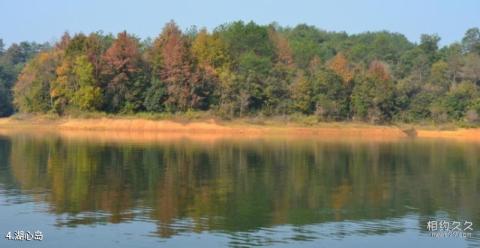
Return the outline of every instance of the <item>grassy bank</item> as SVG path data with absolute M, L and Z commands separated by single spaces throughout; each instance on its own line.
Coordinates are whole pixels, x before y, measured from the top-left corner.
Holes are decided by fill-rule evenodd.
M 58 131 L 110 131 L 133 132 L 153 132 L 222 135 L 267 135 L 267 134 L 316 136 L 333 138 L 342 137 L 375 138 L 403 138 L 414 136 L 422 138 L 439 138 L 480 140 L 480 128 L 461 128 L 451 124 L 439 126 L 429 125 L 419 125 L 415 126 L 402 124 L 396 124 L 380 126 L 357 122 L 322 122 L 310 116 L 260 117 L 239 118 L 232 120 L 223 120 L 206 113 L 191 112 L 179 115 L 171 114 L 160 114 L 110 115 L 99 113 L 62 117 L 55 115 L 15 115 L 11 117 L 0 119 L 0 128 L 16 130 L 26 129 Z

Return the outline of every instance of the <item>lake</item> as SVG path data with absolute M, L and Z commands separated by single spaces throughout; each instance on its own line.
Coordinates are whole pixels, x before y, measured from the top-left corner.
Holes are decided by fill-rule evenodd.
M 183 136 L 154 139 L 110 139 L 95 135 L 64 135 L 20 132 L 0 135 L 0 247 L 250 247 L 254 246 L 297 247 L 480 247 L 480 143 L 426 139 L 369 140 L 278 137 L 195 137 Z M 44 240 L 21 241 L 9 240 L 4 236 L 17 231 L 31 232 L 40 231 Z M 461 223 L 461 236 L 441 237 L 440 222 L 451 225 Z M 470 222 L 473 230 L 466 228 Z

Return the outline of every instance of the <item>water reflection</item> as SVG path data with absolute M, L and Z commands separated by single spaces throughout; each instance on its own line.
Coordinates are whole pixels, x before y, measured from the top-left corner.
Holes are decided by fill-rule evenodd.
M 356 140 L 328 141 L 316 139 L 283 139 L 279 138 L 221 139 L 206 142 L 187 139 L 171 139 L 158 142 L 137 143 L 96 141 L 89 139 L 67 139 L 54 135 L 17 134 L 0 137 L 0 197 L 11 195 L 9 204 L 18 204 L 25 195 L 37 202 L 46 203 L 49 213 L 55 215 L 57 227 L 78 227 L 89 225 L 142 221 L 156 223 L 155 237 L 168 238 L 187 233 L 217 232 L 228 235 L 230 245 L 265 245 L 296 241 L 306 242 L 327 237 L 341 239 L 351 235 L 390 235 L 414 229 L 416 234 L 426 233 L 426 221 L 436 216 L 445 216 L 453 220 L 469 220 L 480 224 L 480 144 L 429 140 L 361 141 Z M 409 220 L 415 223 L 404 224 Z

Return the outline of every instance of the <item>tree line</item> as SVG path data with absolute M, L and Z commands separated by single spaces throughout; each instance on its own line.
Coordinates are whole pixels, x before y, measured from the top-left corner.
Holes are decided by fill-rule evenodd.
M 7 50 L 0 41 L 0 115 L 6 116 L 15 112 L 40 113 L 52 112 L 63 115 L 76 111 L 126 114 L 144 112 L 183 112 L 191 110 L 210 111 L 221 117 L 230 118 L 256 115 L 271 116 L 298 114 L 315 116 L 322 121 L 363 121 L 374 123 L 431 121 L 436 122 L 462 122 L 473 124 L 480 122 L 480 31 L 478 27 L 467 30 L 462 40 L 444 47 L 439 46 L 440 36 L 423 34 L 419 43 L 412 43 L 402 34 L 383 31 L 349 35 L 344 32 L 329 32 L 304 24 L 293 27 L 282 27 L 274 23 L 267 25 L 238 21 L 219 26 L 210 32 L 205 29 L 191 28 L 183 31 L 172 21 L 165 25 L 160 35 L 154 39 L 141 39 L 125 31 L 115 35 L 96 32 L 87 35 L 80 33 L 72 36 L 66 32 L 56 44 L 40 44 L 24 42 L 11 45 Z

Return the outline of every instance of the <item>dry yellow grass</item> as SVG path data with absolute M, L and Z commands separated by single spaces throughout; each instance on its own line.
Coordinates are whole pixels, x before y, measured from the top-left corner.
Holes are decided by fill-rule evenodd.
M 41 130 L 59 132 L 71 137 L 80 137 L 85 136 L 100 137 L 104 139 L 118 137 L 130 140 L 136 139 L 147 140 L 186 137 L 194 137 L 205 140 L 226 137 L 241 137 L 248 138 L 266 135 L 277 135 L 297 137 L 317 137 L 333 139 L 338 138 L 391 139 L 406 138 L 408 135 L 398 127 L 390 126 L 377 126 L 359 123 L 323 123 L 311 126 L 304 126 L 299 124 L 274 122 L 260 125 L 247 123 L 239 121 L 225 122 L 219 122 L 212 119 L 204 121 L 194 121 L 186 123 L 164 120 L 152 120 L 136 118 L 96 118 L 90 119 L 68 118 L 51 118 L 43 116 L 36 116 L 22 119 L 14 118 L 0 118 L 0 129 L 9 130 Z M 417 138 L 443 138 L 476 141 L 480 141 L 480 128 L 448 130 L 437 130 L 417 128 L 416 133 Z M 95 131 L 92 135 L 91 131 Z
M 439 138 L 452 139 L 461 140 L 476 141 L 480 141 L 480 128 L 465 129 L 461 128 L 463 129 L 449 130 L 417 130 L 417 137 L 426 138 Z
M 91 131 L 141 133 L 141 137 L 152 136 L 159 131 L 164 136 L 168 134 L 208 135 L 214 137 L 220 135 L 241 136 L 277 135 L 300 136 L 308 137 L 313 136 L 330 138 L 347 137 L 376 139 L 389 138 L 403 138 L 407 136 L 403 131 L 396 127 L 367 125 L 363 124 L 333 123 L 321 124 L 307 127 L 296 124 L 275 124 L 259 125 L 237 122 L 227 122 L 219 123 L 214 120 L 202 121 L 195 121 L 187 123 L 182 123 L 164 120 L 154 120 L 122 118 L 71 119 L 70 118 L 48 119 L 40 117 L 31 117 L 33 118 L 21 119 L 5 118 L 0 120 L 0 128 L 7 129 L 26 129 L 64 131 Z

